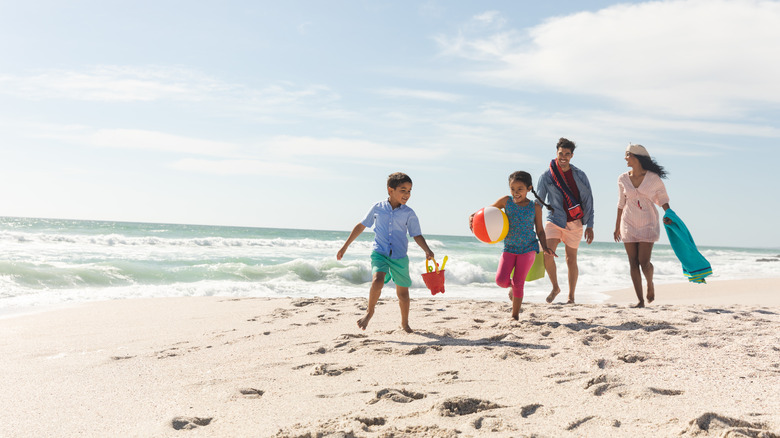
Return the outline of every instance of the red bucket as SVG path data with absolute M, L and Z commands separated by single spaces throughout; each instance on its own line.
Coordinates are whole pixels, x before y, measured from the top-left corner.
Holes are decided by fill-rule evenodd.
M 439 292 L 444 293 L 445 291 L 444 285 L 445 281 L 445 277 L 444 270 L 438 270 L 439 264 L 434 260 L 436 268 L 435 272 L 428 267 L 428 262 L 426 259 L 426 268 L 427 272 L 421 275 L 426 286 L 431 292 L 432 296 Z

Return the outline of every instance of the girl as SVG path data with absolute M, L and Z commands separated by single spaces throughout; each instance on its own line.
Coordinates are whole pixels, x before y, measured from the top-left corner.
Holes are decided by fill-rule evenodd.
M 539 241 L 545 253 L 557 257 L 556 253 L 547 247 L 547 242 L 542 221 L 542 205 L 552 208 L 541 200 L 533 189 L 531 176 L 528 172 L 519 171 L 512 173 L 509 177 L 509 184 L 511 196 L 505 196 L 496 201 L 492 206 L 504 210 L 509 220 L 509 231 L 504 240 L 504 251 L 499 262 L 496 278 L 497 285 L 503 288 L 512 287 L 509 295 L 512 301 L 512 318 L 518 321 L 523 298 L 525 279 L 539 250 Z M 534 194 L 539 204 L 527 198 L 529 192 Z M 469 224 L 471 229 L 474 214 L 471 214 Z M 509 278 L 514 268 L 514 275 Z M 534 236 L 534 227 L 536 232 Z
M 645 306 L 642 290 L 642 274 L 644 274 L 647 284 L 647 303 L 654 301 L 653 266 L 650 260 L 654 242 L 659 240 L 660 232 L 659 214 L 653 204 L 661 206 L 665 212 L 670 208 L 668 196 L 662 178 L 666 178 L 667 172 L 651 158 L 646 148 L 637 144 L 629 144 L 625 153 L 625 159 L 631 170 L 620 175 L 618 181 L 619 197 L 614 237 L 615 242 L 623 241 L 629 259 L 631 278 L 639 302 L 634 306 L 640 308 Z M 664 222 L 670 224 L 671 220 L 667 218 Z

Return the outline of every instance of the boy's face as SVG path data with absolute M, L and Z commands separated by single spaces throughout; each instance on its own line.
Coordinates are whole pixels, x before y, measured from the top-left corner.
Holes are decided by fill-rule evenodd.
M 395 188 L 388 187 L 388 193 L 390 202 L 394 207 L 400 205 L 405 205 L 410 197 L 411 196 L 412 184 L 407 182 L 399 185 Z

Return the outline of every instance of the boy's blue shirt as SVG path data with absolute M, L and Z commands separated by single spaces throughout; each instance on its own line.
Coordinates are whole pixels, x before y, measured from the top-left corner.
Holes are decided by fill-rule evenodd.
M 393 210 L 389 201 L 385 200 L 377 203 L 371 208 L 361 223 L 368 228 L 374 226 L 375 237 L 373 245 L 373 250 L 392 259 L 406 258 L 408 245 L 407 231 L 411 238 L 422 235 L 418 218 L 412 209 L 404 204 Z

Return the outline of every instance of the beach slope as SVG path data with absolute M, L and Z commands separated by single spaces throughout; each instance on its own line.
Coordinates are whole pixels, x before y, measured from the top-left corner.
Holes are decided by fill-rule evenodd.
M 509 319 L 509 303 L 413 298 L 411 319 L 414 335 L 400 331 L 397 300 L 382 300 L 366 332 L 356 328 L 356 321 L 364 312 L 364 299 L 236 299 L 215 297 L 110 301 L 0 320 L 0 423 L 3 437 L 42 436 L 191 436 L 347 436 L 368 437 L 437 436 L 617 436 L 780 436 L 780 308 L 763 304 L 665 304 L 659 289 L 659 300 L 646 309 L 630 309 L 625 304 L 574 305 L 526 303 L 519 322 Z

